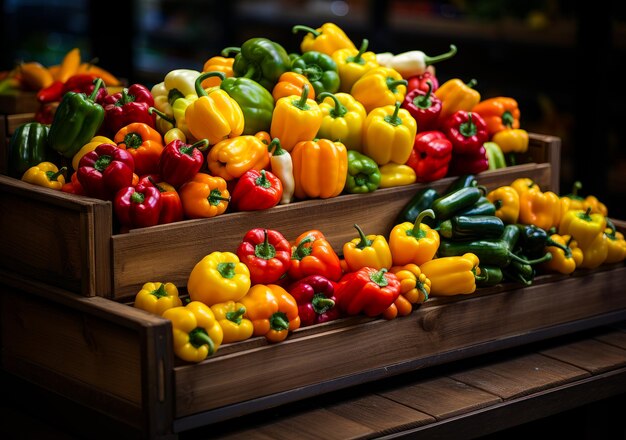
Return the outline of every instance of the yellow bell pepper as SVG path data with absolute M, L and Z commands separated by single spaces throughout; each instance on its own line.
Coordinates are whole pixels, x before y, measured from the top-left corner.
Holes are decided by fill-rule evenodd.
M 172 322 L 174 353 L 181 359 L 188 362 L 200 362 L 216 352 L 221 344 L 223 339 L 223 331 L 216 319 L 211 309 L 203 303 L 198 301 L 193 301 L 184 306 L 174 307 L 164 311 L 162 316 Z
M 606 259 L 608 256 L 609 244 L 609 240 L 606 235 L 602 233 L 596 236 L 594 240 L 585 248 L 581 248 L 583 253 L 583 260 L 579 267 L 583 269 L 594 269 L 605 263 Z
M 523 153 L 528 150 L 529 140 L 528 132 L 523 129 L 512 129 L 507 128 L 498 132 L 493 135 L 491 140 L 499 145 L 503 153 Z
M 608 246 L 607 256 L 604 262 L 606 264 L 618 263 L 626 259 L 626 241 L 623 234 L 615 229 L 613 223 L 609 221 L 608 224 L 610 227 L 606 228 L 604 234 L 607 239 L 607 248 Z
M 362 103 L 368 115 L 375 108 L 393 105 L 397 102 L 402 103 L 406 94 L 408 81 L 401 76 L 398 72 L 393 69 L 385 67 L 376 67 L 366 72 L 356 81 L 351 89 L 350 94 L 358 101 Z
M 300 45 L 301 52 L 316 51 L 332 56 L 335 51 L 346 48 L 357 50 L 354 44 L 341 28 L 333 23 L 325 23 L 319 28 L 315 29 L 301 25 L 297 25 L 292 28 L 293 34 L 302 30 L 307 32 Z
M 354 272 L 364 267 L 370 267 L 379 270 L 383 268 L 390 269 L 392 265 L 392 258 L 390 249 L 386 238 L 382 235 L 365 235 L 361 228 L 356 224 L 353 226 L 358 230 L 359 237 L 351 240 L 343 245 L 343 253 L 345 262 L 350 272 Z
M 530 178 L 517 178 L 512 182 L 510 186 L 514 188 L 518 193 L 520 195 L 525 192 L 531 189 L 537 189 L 538 185 Z
M 416 264 L 408 264 L 403 266 L 392 266 L 390 272 L 395 274 L 400 282 L 400 294 L 396 300 L 389 308 L 384 311 L 382 315 L 384 319 L 393 319 L 398 316 L 408 316 L 413 310 L 413 305 L 422 303 L 428 300 L 431 286 L 431 282 Z
M 588 269 L 593 269 L 604 263 L 608 254 L 608 239 L 604 234 L 606 227 L 606 218 L 600 214 L 590 214 L 591 208 L 587 208 L 587 211 L 577 210 L 571 210 L 566 213 L 559 225 L 559 234 L 564 235 L 571 235 L 577 242 L 583 254 L 583 261 L 578 267 Z
M 213 56 L 206 61 L 203 66 L 202 72 L 213 72 L 217 71 L 223 73 L 227 79 L 234 76 L 233 66 L 235 58 L 231 57 Z M 203 89 L 219 86 L 222 80 L 216 76 L 207 77 L 202 83 Z
M 607 206 L 603 203 L 596 197 L 592 195 L 585 196 L 585 205 L 591 208 L 591 214 L 597 213 L 601 214 L 606 217 L 608 214 L 608 210 Z
M 445 82 L 434 92 L 435 96 L 441 100 L 442 106 L 441 112 L 438 119 L 440 126 L 450 116 L 457 111 L 462 110 L 469 112 L 480 102 L 481 96 L 479 92 L 473 88 L 477 83 L 474 78 L 467 84 L 458 78 L 454 78 Z
M 151 90 L 155 103 L 155 107 L 169 117 L 173 118 L 173 112 L 169 96 L 170 91 L 177 90 L 182 96 L 186 96 L 192 94 L 196 95 L 195 82 L 200 74 L 199 71 L 188 69 L 176 69 L 171 71 L 164 77 L 164 81 L 154 85 Z
M 323 99 L 319 106 L 323 116 L 321 125 L 317 134 L 317 138 L 324 138 L 342 142 L 348 150 L 362 151 L 362 142 L 363 126 L 367 115 L 362 104 L 354 99 L 349 93 L 339 93 L 333 94 L 326 92 L 319 94 L 319 98 Z
M 94 150 L 98 146 L 103 143 L 115 144 L 115 142 L 107 137 L 103 136 L 95 136 L 86 144 L 73 156 L 72 161 L 72 166 L 74 170 L 77 170 L 79 165 L 80 159 L 87 153 Z
M 319 106 L 315 100 L 308 98 L 310 88 L 308 84 L 304 84 L 300 97 L 294 95 L 281 98 L 276 102 L 270 127 L 270 134 L 272 138 L 278 138 L 281 143 L 281 147 L 288 152 L 292 151 L 297 142 L 313 140 L 315 137 L 322 123 L 323 114 Z
M 60 191 L 62 186 L 65 184 L 65 178 L 63 174 L 66 172 L 67 168 L 63 166 L 60 170 L 54 163 L 45 161 L 29 168 L 23 175 L 21 179 L 22 181 L 47 188 Z
M 244 116 L 241 108 L 238 103 L 223 90 L 219 88 L 213 88 L 209 94 L 201 87 L 201 82 L 206 78 L 211 76 L 213 72 L 208 72 L 200 75 L 196 80 L 196 93 L 198 98 L 186 107 L 185 114 L 186 121 L 190 132 L 195 139 L 207 139 L 210 145 L 214 145 L 227 138 L 232 138 L 242 134 L 244 127 Z
M 519 222 L 527 225 L 531 224 L 543 229 L 548 230 L 553 227 L 557 227 L 560 221 L 561 207 L 560 197 L 555 193 L 550 191 L 542 192 L 537 185 L 519 195 L 520 210 L 519 217 Z
M 440 237 L 437 231 L 421 221 L 427 216 L 434 219 L 434 213 L 430 208 L 421 212 L 417 217 L 414 223 L 408 222 L 404 222 L 393 227 L 389 237 L 389 244 L 392 256 L 392 261 L 394 266 L 410 264 L 415 264 L 420 265 L 432 259 L 435 255 L 438 249 L 440 242 Z
M 135 297 L 134 303 L 134 307 L 144 310 L 157 315 L 162 315 L 165 310 L 175 307 L 180 307 L 182 304 L 177 287 L 173 283 L 149 282 L 144 284 Z
M 570 201 L 569 209 L 586 210 L 589 206 L 591 209 L 591 213 L 599 213 L 607 217 L 608 215 L 608 210 L 605 204 L 602 203 L 597 197 L 590 195 L 584 198 L 577 193 L 582 187 L 582 183 L 579 181 L 574 181 L 572 188 L 572 192 L 563 197 L 561 197 Z
M 259 137 L 251 135 L 242 135 L 237 137 L 232 138 L 221 141 L 214 145 L 209 151 L 206 158 L 208 168 L 212 175 L 221 177 L 227 181 L 231 181 L 240 177 L 246 172 L 250 170 L 255 170 L 259 171 L 269 166 L 270 158 L 267 145 L 263 143 Z
M 467 253 L 461 256 L 457 256 L 437 258 L 420 265 L 421 270 L 431 282 L 431 296 L 449 296 L 463 294 L 470 294 L 476 291 L 476 273 L 478 269 L 479 261 L 478 257 L 472 253 Z
M 520 205 L 519 194 L 512 186 L 504 185 L 491 191 L 486 195 L 487 199 L 493 203 L 496 207 L 495 215 L 501 219 L 504 223 L 509 224 L 517 223 L 519 217 Z
M 373 159 L 379 165 L 384 165 L 390 162 L 398 164 L 405 164 L 409 158 L 414 145 L 417 128 L 416 121 L 406 109 L 400 108 L 401 102 L 377 108 L 369 113 L 364 124 L 362 153 Z
M 540 263 L 540 267 L 545 270 L 552 272 L 557 272 L 563 274 L 570 274 L 583 262 L 583 255 L 582 251 L 574 240 L 571 240 L 571 236 L 567 235 L 552 234 L 550 238 L 552 241 L 564 246 L 566 246 L 566 251 L 557 246 L 553 246 L 547 245 L 546 250 L 553 256 L 550 260 Z
M 247 295 L 242 298 L 241 303 L 246 307 L 246 312 L 245 316 L 252 321 L 254 329 L 253 336 L 264 336 L 268 342 L 280 342 L 286 339 L 290 331 L 293 331 L 300 327 L 301 322 L 298 313 L 298 305 L 296 301 L 285 289 L 280 286 L 272 284 L 267 285 L 261 284 L 255 284 L 249 291 Z
M 196 94 L 190 94 L 182 97 L 182 95 L 175 99 L 172 104 L 172 110 L 176 128 L 180 129 L 184 134 L 189 143 L 193 143 L 197 140 L 192 134 L 189 128 L 186 118 L 186 111 L 189 106 L 199 98 Z
M 229 343 L 241 341 L 248 339 L 252 336 L 254 328 L 250 320 L 243 317 L 246 311 L 245 307 L 242 303 L 233 301 L 228 301 L 215 304 L 210 307 L 214 314 L 216 319 L 222 328 L 223 332 L 223 343 Z
M 187 282 L 187 290 L 192 301 L 200 301 L 209 306 L 228 301 L 238 301 L 246 295 L 251 285 L 250 273 L 248 267 L 240 261 L 237 255 L 231 252 L 219 252 L 215 251 L 201 259 L 193 268 Z
M 379 167 L 381 178 L 379 186 L 381 188 L 385 188 L 408 185 L 416 182 L 417 176 L 414 169 L 407 165 L 390 162 Z
M 371 51 L 367 51 L 368 44 L 368 40 L 364 39 L 359 50 L 350 48 L 341 49 L 336 51 L 331 55 L 337 65 L 340 78 L 340 91 L 344 93 L 350 93 L 353 85 L 359 79 L 366 73 L 371 70 L 380 66 L 375 53 Z
M 342 143 L 324 139 L 320 139 L 316 141 L 306 141 L 297 143 L 294 147 L 292 153 L 294 184 L 294 194 L 297 199 L 314 198 L 329 198 L 338 196 L 343 190 L 347 178 L 348 162 L 347 148 Z
M 183 143 L 187 143 L 187 137 L 183 131 L 178 128 L 174 127 L 169 129 L 165 132 L 165 133 L 163 137 L 164 141 L 164 145 L 166 145 L 175 140 L 179 140 L 183 142 Z

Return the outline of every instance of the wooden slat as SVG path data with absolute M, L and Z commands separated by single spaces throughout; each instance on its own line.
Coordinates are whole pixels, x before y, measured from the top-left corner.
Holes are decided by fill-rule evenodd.
M 0 113 L 10 115 L 20 113 L 35 112 L 40 107 L 36 97 L 36 92 L 23 91 L 15 94 L 0 94 Z
M 493 364 L 453 374 L 451 378 L 498 396 L 506 400 L 530 394 L 589 376 L 588 372 L 582 369 L 539 354 L 531 354 Z
M 452 379 L 447 377 L 440 377 L 385 391 L 380 395 L 430 415 L 438 420 L 455 416 L 492 405 L 502 401 L 499 397 L 483 390 Z
M 596 337 L 595 339 L 612 345 L 626 350 L 626 331 L 615 331 L 613 332 L 607 333 Z
M 615 369 L 626 365 L 626 350 L 597 340 L 589 339 L 587 340 L 577 341 L 541 351 L 540 353 L 544 355 L 573 365 L 579 368 L 584 369 L 593 374 L 597 374 L 606 371 Z

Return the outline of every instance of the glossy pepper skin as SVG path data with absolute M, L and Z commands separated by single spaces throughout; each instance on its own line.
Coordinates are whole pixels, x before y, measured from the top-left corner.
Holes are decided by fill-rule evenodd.
M 297 143 L 303 141 L 313 140 L 321 127 L 323 115 L 319 106 L 315 100 L 308 98 L 309 90 L 309 86 L 305 84 L 299 97 L 294 95 L 281 98 L 276 102 L 275 109 L 272 118 L 270 130 L 271 137 L 279 139 L 282 147 L 287 151 L 291 152 Z
M 425 92 L 419 88 L 415 88 L 408 92 L 403 100 L 402 107 L 408 110 L 411 115 L 416 121 L 418 132 L 436 130 L 442 107 L 441 101 L 432 93 L 433 89 L 431 82 L 427 82 L 428 89 Z
M 479 92 L 473 88 L 478 83 L 474 78 L 467 84 L 458 78 L 454 78 L 445 82 L 435 91 L 435 95 L 442 101 L 442 110 L 439 117 L 439 126 L 443 125 L 448 118 L 457 111 L 462 110 L 469 113 L 479 101 L 481 97 Z
M 400 108 L 401 101 L 397 101 L 394 105 L 379 107 L 369 112 L 364 124 L 363 141 L 363 147 L 362 152 L 373 159 L 381 166 L 391 162 L 398 164 L 405 164 L 408 159 L 413 148 L 417 127 L 415 120 L 406 109 Z
M 140 228 L 153 226 L 159 223 L 160 214 L 162 202 L 160 192 L 155 186 L 129 186 L 119 190 L 116 195 L 113 201 L 113 205 L 114 211 L 121 225 L 130 229 Z
M 381 174 L 378 165 L 374 160 L 354 150 L 348 150 L 348 170 L 345 187 L 345 191 L 349 193 L 359 194 L 373 192 L 380 186 L 381 178 Z
M 545 270 L 551 272 L 557 272 L 563 274 L 571 274 L 575 270 L 577 266 L 581 264 L 583 259 L 583 254 L 576 244 L 570 244 L 574 241 L 570 241 L 571 236 L 565 235 L 553 234 L 549 236 L 551 241 L 559 244 L 560 246 L 547 245 L 545 249 L 553 256 L 549 261 L 541 263 L 540 267 Z
M 208 146 L 208 141 L 204 139 L 190 145 L 180 140 L 174 140 L 166 145 L 161 154 L 158 168 L 163 179 L 168 183 L 177 188 L 189 181 L 199 172 L 204 162 L 204 156 L 203 152 Z
M 50 148 L 67 158 L 71 159 L 77 151 L 93 137 L 103 124 L 105 112 L 102 106 L 94 101 L 102 84 L 102 80 L 98 79 L 93 92 L 88 96 L 81 93 L 68 92 L 63 97 L 57 109 L 48 134 L 48 141 Z
M 333 93 L 339 91 L 340 80 L 338 68 L 336 63 L 331 56 L 321 52 L 315 51 L 307 51 L 300 56 L 292 59 L 291 70 L 302 75 L 306 76 L 313 87 L 316 95 L 326 92 Z
M 194 265 L 187 282 L 187 290 L 192 301 L 199 301 L 209 306 L 229 301 L 238 301 L 245 296 L 251 285 L 250 273 L 248 268 L 233 252 L 219 252 L 215 251 L 207 255 Z
M 154 99 L 149 89 L 140 84 L 133 84 L 120 92 L 109 95 L 103 98 L 102 102 L 105 112 L 104 127 L 111 134 L 117 133 L 121 128 L 134 122 L 144 123 L 155 129 L 156 115 L 150 114 L 148 110 L 154 105 Z
M 406 164 L 414 170 L 416 175 L 416 181 L 423 183 L 435 181 L 445 177 L 448 171 L 448 167 L 452 157 L 453 149 L 452 144 L 445 134 L 439 131 L 434 130 L 432 131 L 423 131 L 416 134 L 412 150 Z
M 521 224 L 517 226 L 520 228 L 520 235 L 517 243 L 521 248 L 523 255 L 529 258 L 534 259 L 539 258 L 545 254 L 546 247 L 550 246 L 559 248 L 564 252 L 568 252 L 566 245 L 558 241 L 553 241 L 549 233 L 545 230 L 532 224 L 528 225 Z
M 393 69 L 385 67 L 378 67 L 370 70 L 361 76 L 354 84 L 350 93 L 356 100 L 362 103 L 368 115 L 375 108 L 393 105 L 397 102 L 402 103 L 406 94 L 406 88 L 407 82 L 398 72 Z
M 492 135 L 492 141 L 499 145 L 503 153 L 523 153 L 528 150 L 529 140 L 529 136 L 527 131 L 523 129 L 504 129 Z
M 558 195 L 551 191 L 541 191 L 539 187 L 536 185 L 531 188 L 519 194 L 520 207 L 519 222 L 525 224 L 533 224 L 543 229 L 548 230 L 553 227 L 557 227 L 560 222 L 560 201 Z
M 324 23 L 322 26 L 316 29 L 307 26 L 299 25 L 293 26 L 292 31 L 294 34 L 301 31 L 307 32 L 300 45 L 301 52 L 316 51 L 332 56 L 335 51 L 346 48 L 351 49 L 356 49 L 354 44 L 345 33 L 343 30 L 333 23 Z
M 416 264 L 420 266 L 434 257 L 438 249 L 440 242 L 440 237 L 438 232 L 421 221 L 427 216 L 434 218 L 434 213 L 432 209 L 427 209 L 419 214 L 414 223 L 407 222 L 399 224 L 393 227 L 389 237 L 389 244 L 392 256 L 393 265 L 397 266 L 409 264 Z
M 270 166 L 271 170 L 281 181 L 283 189 L 280 204 L 289 204 L 292 200 L 295 188 L 295 184 L 293 172 L 293 161 L 290 153 L 281 148 L 279 139 L 275 138 L 268 144 L 268 150 L 270 153 Z
M 496 205 L 496 210 L 495 215 L 501 219 L 507 224 L 514 224 L 518 222 L 520 207 L 519 194 L 511 185 L 503 185 L 491 191 L 486 195 L 487 199 Z
M 592 214 L 590 207 L 586 211 L 578 210 L 569 210 L 561 220 L 558 229 L 559 234 L 571 235 L 577 242 L 583 253 L 583 261 L 579 267 L 589 269 L 594 269 L 603 263 L 607 256 L 608 252 L 608 244 L 604 232 L 606 228 L 606 218 L 600 214 Z
M 159 172 L 159 162 L 164 148 L 161 134 L 149 125 L 144 123 L 135 122 L 127 125 L 118 130 L 113 138 L 118 147 L 127 151 L 133 156 L 135 167 L 135 172 L 140 175 Z
M 607 246 L 607 255 L 603 264 L 611 264 L 620 262 L 626 259 L 626 241 L 623 234 L 615 229 L 613 222 L 607 221 L 608 226 L 605 230 L 604 234 L 606 238 Z
M 198 218 L 210 218 L 225 212 L 230 201 L 230 194 L 227 188 L 227 182 L 222 178 L 200 172 L 195 175 L 193 179 L 182 185 L 179 190 L 179 194 L 183 205 L 183 210 L 186 217 L 191 219 Z
M 237 52 L 233 65 L 234 76 L 249 78 L 257 82 L 269 91 L 271 91 L 283 73 L 290 70 L 291 62 L 288 55 L 283 46 L 266 38 L 251 38 L 244 42 L 240 48 L 234 48 L 230 47 L 222 50 L 222 55 L 225 56 L 232 52 Z
M 27 169 L 21 179 L 22 181 L 47 188 L 57 190 L 61 190 L 61 188 L 65 183 L 65 178 L 63 174 L 67 169 L 66 167 L 58 168 L 54 163 L 45 161 L 38 164 Z
M 479 263 L 479 259 L 474 253 L 467 253 L 460 256 L 444 257 L 436 258 L 419 266 L 422 271 L 431 282 L 431 288 L 430 292 L 431 296 L 448 296 L 474 293 L 476 289 L 476 282 L 477 270 Z
M 134 170 L 134 160 L 131 154 L 127 151 L 112 144 L 101 144 L 92 151 L 86 154 L 81 158 L 77 171 L 77 177 L 87 196 L 98 198 L 105 200 L 113 200 L 118 190 L 132 185 Z
M 490 170 L 504 168 L 507 166 L 505 157 L 501 148 L 497 143 L 493 142 L 484 142 L 483 145 L 485 149 L 488 162 L 488 169 Z
M 8 167 L 9 175 L 13 177 L 21 177 L 29 168 L 49 159 L 49 152 L 47 142 L 49 126 L 36 122 L 28 122 L 17 127 L 17 128 L 11 136 L 8 147 Z
M 336 305 L 334 293 L 335 287 L 335 283 L 320 275 L 310 275 L 295 282 L 290 285 L 287 290 L 296 301 L 298 305 L 298 313 L 301 323 L 301 327 L 309 326 L 315 324 L 331 321 L 339 318 L 341 313 Z
M 213 56 L 206 61 L 203 66 L 202 73 L 209 72 L 222 72 L 226 78 L 234 77 L 233 65 L 234 63 L 234 58 L 218 56 Z M 202 87 L 206 89 L 212 87 L 219 86 L 222 81 L 219 77 L 208 77 L 202 83 Z
M 408 78 L 407 93 L 417 88 L 425 92 L 429 90 L 428 82 L 431 82 L 432 92 L 435 92 L 439 86 L 439 82 L 436 76 L 432 67 L 428 67 L 424 73 L 420 75 L 411 76 Z
M 310 230 L 302 233 L 291 243 L 291 263 L 288 272 L 289 278 L 293 280 L 298 280 L 311 275 L 321 275 L 332 281 L 338 281 L 342 275 L 342 269 L 340 259 L 330 243 L 321 231 L 317 230 Z
M 386 238 L 382 235 L 366 235 L 356 223 L 354 226 L 357 231 L 359 236 L 344 244 L 343 249 L 344 259 L 349 271 L 356 271 L 363 267 L 370 267 L 376 269 L 390 269 L 392 265 L 392 255 Z
M 450 45 L 450 51 L 436 56 L 427 56 L 424 52 L 417 50 L 412 50 L 397 54 L 393 54 L 388 52 L 377 54 L 377 61 L 382 65 L 393 68 L 399 72 L 404 78 L 408 78 L 425 73 L 428 67 L 438 62 L 452 58 L 456 54 L 457 50 L 456 45 Z
M 284 341 L 290 332 L 300 328 L 301 322 L 298 312 L 298 305 L 296 301 L 283 287 L 273 284 L 257 284 L 252 286 L 247 294 L 242 298 L 241 303 L 245 306 L 246 310 L 245 317 L 252 321 L 254 329 L 253 336 L 264 336 L 268 342 L 274 343 Z
M 105 143 L 116 144 L 113 140 L 107 137 L 103 136 L 95 136 L 76 153 L 72 159 L 72 169 L 77 170 L 81 159 L 87 152 L 92 151 L 100 144 Z
M 145 283 L 136 295 L 133 306 L 157 315 L 162 315 L 164 311 L 174 307 L 180 307 L 182 304 L 177 287 L 172 283 L 152 282 Z
M 161 209 L 158 224 L 166 224 L 181 221 L 184 216 L 182 202 L 176 188 L 167 182 L 163 181 L 162 177 L 158 175 L 147 175 L 138 180 L 136 187 L 143 186 L 154 186 L 159 192 L 161 196 Z
M 174 307 L 163 312 L 163 317 L 170 320 L 172 324 L 174 352 L 176 356 L 185 361 L 198 363 L 204 360 L 209 356 L 213 355 L 219 348 L 223 340 L 223 331 L 209 306 L 197 301 L 193 301 L 184 306 L 178 307 Z
M 381 174 L 380 188 L 387 188 L 412 184 L 416 182 L 416 174 L 413 168 L 405 164 L 399 164 L 392 162 L 379 166 L 379 170 Z
M 350 93 L 354 83 L 368 71 L 380 66 L 376 59 L 376 53 L 367 50 L 369 43 L 368 39 L 363 39 L 359 49 L 346 48 L 338 50 L 331 54 L 333 59 L 337 65 L 340 78 L 340 82 L 339 91 L 345 93 Z
M 444 123 L 442 130 L 452 143 L 454 153 L 459 154 L 472 154 L 478 151 L 488 139 L 488 132 L 484 120 L 477 114 L 460 110 L 451 115 Z
M 387 308 L 395 302 L 400 293 L 400 282 L 397 276 L 384 268 L 379 270 L 368 267 L 364 267 L 354 272 L 349 272 L 343 276 L 336 286 L 335 293 L 337 301 L 337 305 L 342 312 L 348 315 L 364 314 L 371 317 L 377 316 L 384 312 Z
M 395 274 L 398 278 L 400 282 L 400 294 L 394 303 L 383 312 L 382 317 L 387 320 L 394 319 L 398 316 L 406 316 L 412 313 L 414 304 L 420 304 L 428 300 L 430 292 L 431 283 L 429 279 L 423 274 L 418 266 L 414 264 L 410 264 L 402 266 L 393 266 L 389 271 Z
M 259 171 L 269 166 L 270 158 L 268 148 L 259 137 L 250 135 L 243 135 L 223 140 L 214 145 L 207 154 L 207 167 L 212 175 L 221 177 L 227 181 L 231 181 L 240 178 L 247 172 L 252 170 Z
M 318 104 L 323 116 L 321 125 L 317 134 L 317 138 L 323 138 L 338 141 L 344 144 L 348 150 L 354 150 L 360 152 L 362 149 L 362 139 L 364 122 L 367 116 L 364 107 L 349 94 L 345 93 L 339 93 L 333 94 L 325 92 L 318 95 L 318 99 L 323 100 Z
M 64 192 L 77 195 L 85 195 L 85 192 L 77 178 L 77 173 L 75 172 L 71 174 L 71 178 L 61 187 L 61 191 Z
M 293 169 L 295 186 L 294 194 L 297 199 L 313 198 L 329 198 L 339 196 L 343 190 L 347 177 L 348 161 L 347 148 L 340 142 L 336 142 L 326 139 L 320 139 L 316 141 L 305 141 L 297 143 L 292 150 Z
M 278 230 L 259 228 L 253 228 L 246 233 L 238 247 L 236 253 L 239 258 L 249 269 L 252 284 L 269 284 L 277 282 L 289 269 L 291 257 L 291 246 L 285 237 Z
M 239 211 L 252 211 L 269 209 L 277 205 L 281 200 L 283 189 L 281 180 L 271 172 L 264 169 L 260 171 L 254 170 L 250 170 L 243 174 L 237 181 L 232 192 L 231 199 L 231 203 L 234 208 Z
M 315 100 L 315 91 L 313 87 L 306 76 L 289 70 L 281 75 L 277 83 L 272 90 L 272 95 L 276 103 L 281 98 L 296 95 L 301 97 L 304 85 L 308 85 L 308 99 Z
M 517 101 L 513 98 L 500 96 L 487 99 L 481 101 L 473 107 L 472 112 L 480 114 L 485 121 L 490 136 L 500 131 L 507 129 L 518 129 L 520 126 L 520 112 Z
M 242 303 L 233 301 L 227 301 L 211 305 L 210 307 L 213 312 L 215 317 L 223 331 L 223 344 L 243 341 L 248 339 L 253 336 L 254 327 L 251 321 L 243 317 L 245 315 L 246 309 Z

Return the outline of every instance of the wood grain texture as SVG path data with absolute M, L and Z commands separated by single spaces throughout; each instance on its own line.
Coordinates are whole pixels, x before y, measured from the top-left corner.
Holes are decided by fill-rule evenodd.
M 615 331 L 613 332 L 607 333 L 596 337 L 595 339 L 606 343 L 626 350 L 626 331 Z
M 578 341 L 541 351 L 540 353 L 544 355 L 570 364 L 595 374 L 626 366 L 626 349 L 616 347 L 604 342 L 592 339 Z
M 451 378 L 500 397 L 505 400 L 520 397 L 563 384 L 588 377 L 590 373 L 582 369 L 546 356 L 531 354 L 453 374 Z

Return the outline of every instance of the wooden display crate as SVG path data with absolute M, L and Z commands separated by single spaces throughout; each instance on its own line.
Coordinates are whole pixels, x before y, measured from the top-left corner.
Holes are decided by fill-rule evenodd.
M 9 115 L 13 114 L 32 113 L 36 112 L 38 109 L 40 104 L 37 100 L 37 93 L 33 91 L 23 91 L 18 93 L 0 94 L 0 114 Z
M 7 147 L 11 136 L 19 125 L 32 121 L 34 118 L 34 113 L 21 113 L 17 114 L 0 114 L 0 140 L 2 143 L 2 147 L 0 153 L 0 174 L 8 174 L 8 158 L 9 152 Z
M 0 203 L 4 208 L 0 220 L 0 236 L 4 244 L 0 249 L 0 266 L 15 273 L 34 278 L 45 283 L 88 296 L 101 296 L 122 301 L 133 297 L 146 281 L 170 281 L 181 287 L 186 286 L 188 276 L 195 264 L 212 251 L 234 251 L 246 232 L 253 227 L 275 228 L 291 241 L 307 229 L 320 229 L 338 251 L 355 233 L 353 225 L 357 222 L 367 233 L 388 234 L 398 213 L 417 191 L 427 185 L 441 191 L 452 183 L 454 177 L 444 178 L 426 185 L 416 184 L 378 190 L 372 193 L 344 195 L 324 200 L 306 200 L 261 211 L 228 213 L 213 218 L 191 220 L 139 229 L 123 234 L 114 233 L 111 202 L 68 194 L 39 187 L 0 175 Z M 478 182 L 490 189 L 510 183 L 517 177 L 530 177 L 543 188 L 558 192 L 560 147 L 560 138 L 532 133 L 528 152 L 516 159 L 520 165 L 479 173 Z

